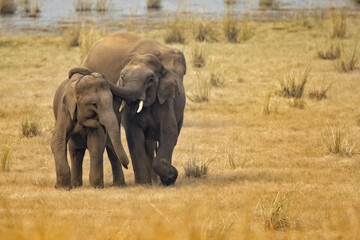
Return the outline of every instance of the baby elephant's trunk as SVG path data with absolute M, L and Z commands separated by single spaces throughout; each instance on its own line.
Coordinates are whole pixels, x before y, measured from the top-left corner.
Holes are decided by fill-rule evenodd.
M 100 123 L 104 126 L 108 134 L 115 151 L 117 156 L 122 164 L 127 170 L 129 162 L 129 161 L 122 145 L 120 135 L 120 128 L 115 114 L 113 110 L 111 108 L 111 111 L 109 111 L 103 114 L 98 114 Z

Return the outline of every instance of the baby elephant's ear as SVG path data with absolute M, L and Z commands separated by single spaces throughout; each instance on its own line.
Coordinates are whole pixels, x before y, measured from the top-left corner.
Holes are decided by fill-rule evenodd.
M 63 103 L 68 111 L 72 120 L 74 120 L 77 108 L 77 102 L 75 94 L 75 83 L 73 83 L 69 85 L 69 86 L 66 90 L 64 95 L 63 96 Z
M 83 67 L 77 67 L 75 68 L 74 68 L 69 71 L 68 78 L 70 79 L 72 76 L 73 75 L 77 73 L 84 75 L 88 75 L 92 74 L 93 70 L 92 72 L 90 69 Z
M 157 94 L 158 99 L 161 105 L 162 104 L 166 101 L 166 100 L 170 98 L 175 98 L 178 94 L 179 96 L 179 88 L 178 84 L 179 78 L 174 72 L 168 69 L 164 68 L 163 67 L 162 73 L 162 77 L 160 80 L 158 89 Z

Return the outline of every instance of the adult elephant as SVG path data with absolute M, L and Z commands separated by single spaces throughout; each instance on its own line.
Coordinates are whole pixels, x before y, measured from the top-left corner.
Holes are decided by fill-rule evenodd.
M 183 85 L 183 77 L 186 72 L 186 62 L 182 52 L 173 48 L 167 47 L 153 40 L 127 34 L 116 34 L 101 39 L 94 43 L 82 65 L 96 72 L 101 72 L 110 81 L 126 88 L 141 92 L 141 96 L 134 101 L 127 101 L 123 110 L 123 122 L 133 166 L 136 183 L 144 183 L 151 184 L 153 178 L 152 169 L 159 175 L 162 183 L 167 186 L 175 183 L 178 175 L 177 169 L 172 164 L 172 155 L 182 126 L 185 103 L 185 91 Z
M 106 147 L 113 171 L 113 179 L 114 185 L 125 185 L 121 164 L 126 168 L 129 162 L 125 152 L 121 143 L 119 125 L 114 110 L 112 89 L 116 90 L 116 96 L 129 101 L 135 100 L 134 96 L 139 96 L 135 91 L 122 88 L 118 88 L 106 80 L 102 74 L 98 73 L 94 73 L 88 69 L 82 68 L 74 68 L 69 73 L 69 78 L 63 82 L 58 88 L 54 98 L 53 108 L 56 121 L 51 143 L 51 147 L 55 160 L 56 174 L 57 178 L 55 187 L 68 189 L 82 185 L 82 166 L 85 150 L 88 149 L 90 154 L 90 184 L 95 187 L 103 188 L 103 153 Z M 69 151 L 71 159 L 71 172 L 67 160 L 67 143 L 69 143 Z

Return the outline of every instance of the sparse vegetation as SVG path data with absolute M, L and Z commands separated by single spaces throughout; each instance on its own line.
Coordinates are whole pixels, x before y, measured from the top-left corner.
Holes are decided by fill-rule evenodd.
M 11 149 L 9 144 L 6 144 L 3 148 L 3 153 L 0 164 L 0 172 L 9 171 L 10 155 L 10 153 Z
M 206 57 L 204 45 L 196 44 L 193 46 L 192 53 L 192 60 L 193 66 L 197 68 L 201 68 L 205 66 L 206 62 Z
M 279 8 L 280 4 L 278 0 L 259 0 L 259 5 L 260 9 L 266 10 L 270 9 L 271 10 L 275 10 Z
M 194 32 L 194 37 L 196 41 L 202 42 L 206 41 L 207 42 L 217 42 L 218 40 L 216 36 L 215 30 L 213 29 L 212 24 L 211 22 L 206 22 L 202 21 L 195 25 Z
M 110 0 L 97 0 L 95 8 L 96 11 L 101 12 L 105 12 L 109 10 L 112 6 L 112 1 Z
M 185 39 L 184 34 L 179 22 L 178 21 L 174 21 L 173 23 L 168 24 L 168 26 L 164 37 L 165 43 L 179 43 L 183 44 L 185 43 Z
M 328 121 L 326 128 L 325 126 L 325 132 L 323 135 L 323 141 L 325 144 L 327 148 L 330 153 L 339 154 L 348 156 L 352 156 L 355 150 L 356 146 L 355 144 L 351 144 L 349 140 L 349 135 L 339 128 L 334 129 Z
M 93 1 L 91 0 L 76 0 L 75 5 L 75 9 L 78 13 L 79 12 L 91 11 L 93 5 Z
M 279 102 L 280 101 L 276 100 L 274 94 L 271 92 L 269 92 L 265 97 L 265 99 L 263 105 L 262 113 L 265 115 L 268 115 L 272 113 L 276 113 L 278 112 Z
M 79 43 L 81 28 L 80 26 L 73 26 L 68 28 L 64 35 L 64 41 L 66 42 L 66 46 L 70 48 L 72 47 L 76 47 L 80 46 L 80 41 Z
M 10 14 L 14 14 L 16 10 L 17 6 L 16 2 L 14 1 L 16 0 L 0 0 L 0 13 L 1 15 Z
M 306 83 L 308 82 L 310 70 L 310 66 L 308 66 L 302 74 L 300 73 L 296 73 L 294 69 L 282 78 L 279 82 L 280 86 L 279 93 L 280 95 L 285 97 L 299 99 L 303 97 L 303 95 Z
M 341 52 L 341 57 L 335 62 L 335 66 L 338 71 L 343 72 L 347 72 L 355 70 L 357 62 L 358 62 L 357 49 L 358 41 L 357 38 L 354 42 L 353 46 L 346 46 L 342 47 Z
M 25 117 L 25 120 L 24 118 L 21 125 L 22 129 L 22 135 L 26 137 L 32 137 L 36 136 L 40 134 L 40 121 L 34 117 Z
M 332 38 L 344 38 L 346 34 L 347 22 L 347 11 L 346 7 L 342 7 L 332 12 L 331 17 L 330 15 L 331 21 L 331 25 L 330 34 Z
M 340 42 L 338 39 L 335 39 L 327 38 L 325 41 L 320 43 L 321 44 L 316 44 L 317 48 L 317 53 L 319 58 L 323 59 L 328 60 L 338 59 L 341 55 L 341 51 Z
M 223 21 L 223 27 L 227 41 L 231 43 L 238 43 L 239 39 L 240 31 L 241 31 L 238 20 L 236 18 L 233 14 L 230 8 L 229 8 L 227 12 L 226 16 Z
M 41 10 L 40 4 L 39 0 L 22 0 L 21 3 L 23 10 L 29 18 L 30 17 L 37 17 Z
M 185 175 L 190 178 L 197 178 L 202 176 L 206 176 L 208 172 L 209 163 L 205 162 L 198 164 L 198 163 L 195 157 L 190 157 L 187 162 L 183 167 L 185 172 Z
M 197 76 L 195 86 L 193 90 L 187 97 L 193 102 L 205 102 L 209 101 L 210 94 L 211 90 L 211 85 L 209 81 L 209 77 L 208 74 L 205 73 L 201 73 L 197 72 Z
M 278 192 L 276 196 L 269 205 L 263 200 L 261 200 L 258 205 L 260 206 L 262 214 L 264 221 L 264 226 L 265 230 L 275 230 L 286 231 L 290 229 L 295 229 L 299 228 L 297 221 L 292 221 L 289 215 L 290 205 L 292 201 L 292 196 L 293 192 L 289 192 L 284 195 Z
M 325 85 L 324 84 L 314 89 L 309 92 L 309 98 L 316 99 L 316 100 L 320 101 L 327 98 L 327 93 L 329 89 L 331 86 L 331 84 Z
M 217 63 L 211 62 L 213 63 L 208 64 L 208 70 L 210 75 L 209 77 L 209 81 L 212 86 L 216 87 L 220 87 L 224 85 L 225 83 L 225 71 L 223 66 L 221 63 Z
M 80 61 L 82 62 L 85 57 L 90 49 L 93 43 L 106 35 L 106 31 L 104 28 L 99 30 L 94 26 L 90 26 L 92 27 L 82 27 L 80 31 L 79 43 L 80 45 L 81 54 Z
M 150 9 L 160 9 L 161 7 L 161 0 L 147 0 L 147 8 Z

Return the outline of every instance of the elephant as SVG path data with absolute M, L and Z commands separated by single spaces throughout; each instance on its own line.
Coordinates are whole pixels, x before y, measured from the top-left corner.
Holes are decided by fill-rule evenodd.
M 68 79 L 62 82 L 55 93 L 53 104 L 53 110 L 55 117 L 55 127 L 52 135 L 51 146 L 55 161 L 56 175 L 56 183 L 55 188 L 63 188 L 69 190 L 73 187 L 78 187 L 82 185 L 82 166 L 85 150 L 88 149 L 90 154 L 90 174 L 89 178 L 91 186 L 98 188 L 103 188 L 103 154 L 106 146 L 107 153 L 112 166 L 113 178 L 113 184 L 116 186 L 121 186 L 125 184 L 121 163 L 126 169 L 129 161 L 121 142 L 119 125 L 113 107 L 113 98 L 116 97 L 130 101 L 134 101 L 139 95 L 132 90 L 128 90 L 115 86 L 105 79 L 103 75 L 97 72 L 93 72 L 85 68 L 75 68 L 69 71 Z M 67 159 L 67 143 L 69 147 L 69 153 L 71 160 L 71 172 Z M 117 94 L 113 94 L 111 89 L 117 89 Z
M 136 184 L 152 184 L 152 181 L 157 181 L 158 175 L 164 187 L 174 184 L 178 175 L 178 171 L 172 164 L 172 155 L 179 136 L 183 121 L 186 98 L 183 83 L 183 77 L 186 73 L 186 61 L 183 53 L 176 49 L 162 45 L 154 40 L 123 33 L 103 37 L 93 44 L 83 62 L 83 66 L 92 70 L 103 74 L 111 82 L 120 87 L 129 88 L 141 94 L 134 102 L 126 100 L 126 104 L 121 104 L 121 112 L 117 114 L 119 122 L 122 119 L 133 167 Z

